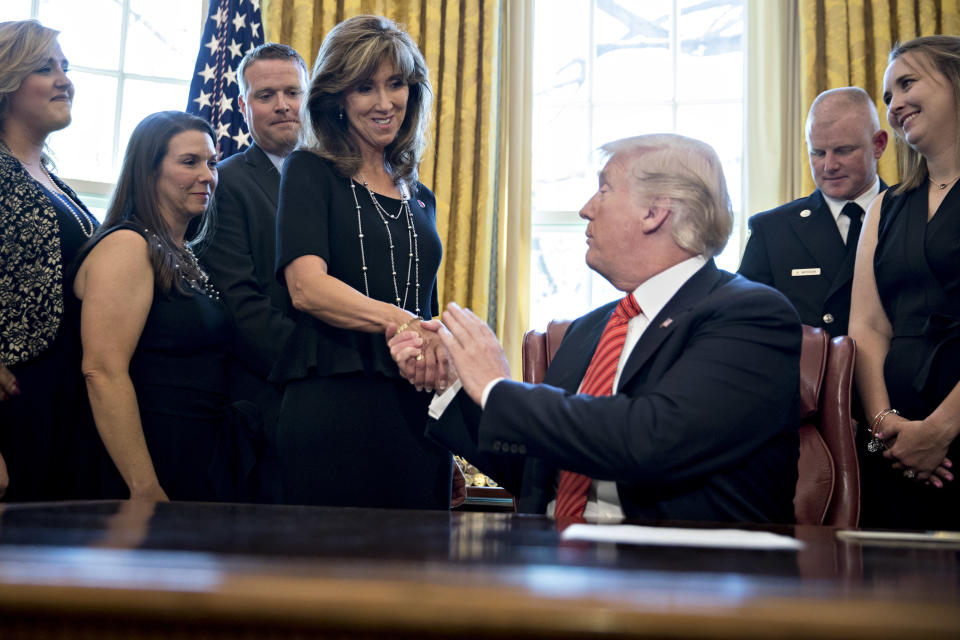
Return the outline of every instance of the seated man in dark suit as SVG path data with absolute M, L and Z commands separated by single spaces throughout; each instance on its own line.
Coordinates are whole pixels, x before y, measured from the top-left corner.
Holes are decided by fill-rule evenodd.
M 798 311 L 803 323 L 822 327 L 834 336 L 847 334 L 856 246 L 865 209 L 886 185 L 877 177 L 877 161 L 885 151 L 888 135 L 880 126 L 876 109 L 866 92 L 855 86 L 824 91 L 815 100 L 807 116 L 806 131 L 812 177 L 818 188 L 811 195 L 754 216 L 749 221 L 751 232 L 738 272 L 751 279 L 774 287 L 786 295 Z
M 662 134 L 626 139 L 604 146 L 610 158 L 600 175 L 599 190 L 579 213 L 588 222 L 586 263 L 628 296 L 592 311 L 571 324 L 547 372 L 544 384 L 533 385 L 511 381 L 506 359 L 493 333 L 479 318 L 451 303 L 439 322 L 426 323 L 425 328 L 440 331 L 460 379 L 432 404 L 428 434 L 468 459 L 518 497 L 519 511 L 552 514 L 559 518 L 605 515 L 679 520 L 791 522 L 797 477 L 800 322 L 788 301 L 775 290 L 718 269 L 712 259 L 726 244 L 733 222 L 720 160 L 709 145 L 681 136 Z M 415 334 L 406 331 L 391 339 L 391 351 L 410 377 L 421 342 Z
M 304 61 L 294 49 L 285 45 L 269 43 L 255 48 L 245 55 L 238 66 L 239 104 L 253 141 L 249 148 L 219 163 L 219 182 L 216 192 L 218 224 L 204 261 L 236 320 L 238 331 L 238 356 L 231 371 L 231 392 L 234 398 L 251 400 L 260 406 L 269 430 L 275 427 L 282 395 L 266 380 L 295 324 L 286 316 L 287 292 L 274 278 L 276 214 L 282 161 L 296 146 L 300 131 L 299 109 L 306 82 L 307 70 Z

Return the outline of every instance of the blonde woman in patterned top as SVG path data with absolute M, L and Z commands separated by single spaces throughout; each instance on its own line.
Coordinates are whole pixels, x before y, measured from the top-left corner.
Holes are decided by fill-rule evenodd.
M 6 491 L 6 500 L 42 500 L 99 497 L 94 463 L 102 451 L 89 412 L 80 371 L 79 307 L 69 294 L 71 284 L 70 263 L 98 224 L 73 191 L 56 176 L 45 146 L 47 135 L 70 125 L 74 86 L 67 75 L 69 64 L 57 41 L 57 32 L 31 20 L 0 23 L 0 450 L 6 465 L 0 464 L 0 484 Z

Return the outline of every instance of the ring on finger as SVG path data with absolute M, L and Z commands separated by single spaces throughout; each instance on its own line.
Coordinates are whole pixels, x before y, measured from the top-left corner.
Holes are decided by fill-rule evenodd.
M 908 479 L 914 479 L 916 476 L 915 470 L 909 469 L 904 472 L 904 476 Z
M 416 359 L 417 361 L 421 361 L 424 359 L 424 355 L 421 351 L 421 353 L 417 355 Z

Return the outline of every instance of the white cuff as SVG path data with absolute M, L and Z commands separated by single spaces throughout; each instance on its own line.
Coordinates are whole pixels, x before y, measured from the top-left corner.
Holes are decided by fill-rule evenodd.
M 500 381 L 505 379 L 505 377 L 499 377 L 490 381 L 485 387 L 481 395 L 481 409 L 485 408 L 489 395 L 494 385 Z
M 451 402 L 452 402 L 457 392 L 463 388 L 459 378 L 441 394 L 435 394 L 428 408 L 428 415 L 433 419 L 438 420 Z

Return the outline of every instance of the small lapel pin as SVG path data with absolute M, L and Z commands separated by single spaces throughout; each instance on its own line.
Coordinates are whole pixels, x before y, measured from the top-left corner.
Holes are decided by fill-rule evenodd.
M 800 217 L 805 218 L 809 217 L 811 215 L 811 211 L 809 209 L 805 209 L 800 212 Z
M 418 199 L 417 201 L 419 205 L 421 208 L 425 208 L 425 204 L 423 201 Z
M 672 325 L 673 319 L 671 318 L 667 318 L 658 326 L 661 328 L 667 328 L 671 323 Z

